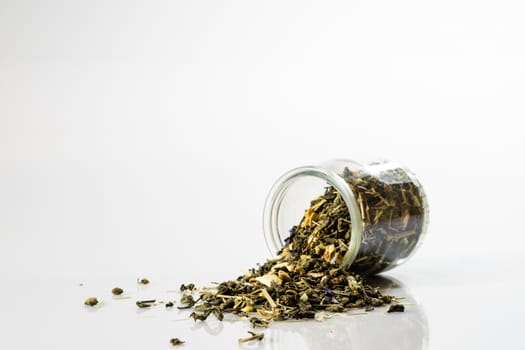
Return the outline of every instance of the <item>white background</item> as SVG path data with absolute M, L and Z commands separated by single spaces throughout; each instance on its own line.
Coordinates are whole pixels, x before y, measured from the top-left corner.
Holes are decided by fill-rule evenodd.
M 0 311 L 1 347 L 21 348 L 39 345 L 49 348 L 101 348 L 124 344 L 116 333 L 86 335 L 86 311 L 80 306 L 87 294 L 105 293 L 116 283 L 133 285 L 137 277 L 148 276 L 160 290 L 174 289 L 183 281 L 203 283 L 233 278 L 269 256 L 262 232 L 262 210 L 267 192 L 278 175 L 296 166 L 314 164 L 339 156 L 359 160 L 384 157 L 400 161 L 417 174 L 430 198 L 431 221 L 424 245 L 407 264 L 389 273 L 409 289 L 426 314 L 428 348 L 490 348 L 504 344 L 520 349 L 525 289 L 523 247 L 523 119 L 525 115 L 525 8 L 520 1 L 263 1 L 171 1 L 161 2 L 99 1 L 0 1 L 0 295 L 4 301 Z M 235 321 L 230 335 L 200 337 L 202 344 L 235 340 Z M 96 313 L 98 327 L 120 311 Z M 137 348 L 155 346 L 135 332 Z M 280 343 L 268 337 L 266 345 Z M 182 333 L 191 323 L 178 326 Z M 306 344 L 301 331 L 294 333 Z

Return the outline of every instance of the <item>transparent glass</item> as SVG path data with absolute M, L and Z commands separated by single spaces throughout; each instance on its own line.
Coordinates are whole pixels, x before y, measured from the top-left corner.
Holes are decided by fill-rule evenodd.
M 285 246 L 285 239 L 290 236 L 290 229 L 299 223 L 315 198 L 323 194 L 327 186 L 332 186 L 341 196 L 348 211 L 350 238 L 341 264 L 364 275 L 369 275 L 386 271 L 405 262 L 416 250 L 421 245 L 428 226 L 428 203 L 423 188 L 413 173 L 396 162 L 385 160 L 362 164 L 351 160 L 338 159 L 325 162 L 318 166 L 306 166 L 293 169 L 281 176 L 272 187 L 266 199 L 263 225 L 266 242 L 271 252 L 275 254 Z

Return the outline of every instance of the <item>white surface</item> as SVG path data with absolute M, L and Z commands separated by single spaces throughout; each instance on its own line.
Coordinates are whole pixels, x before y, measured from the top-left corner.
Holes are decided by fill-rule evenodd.
M 429 232 L 423 247 L 407 264 L 390 273 L 405 286 L 400 292 L 417 300 L 406 314 L 382 316 L 381 312 L 318 323 L 272 325 L 262 346 L 269 348 L 320 348 L 311 335 L 325 334 L 323 346 L 337 349 L 348 343 L 361 349 L 383 342 L 394 348 L 525 348 L 521 338 L 525 291 L 522 214 L 524 196 L 522 159 L 525 76 L 524 6 L 518 1 L 461 1 L 293 2 L 116 2 L 0 1 L 0 300 L 0 347 L 13 349 L 42 348 L 167 348 L 170 336 L 187 339 L 184 348 L 234 347 L 247 328 L 244 322 L 196 325 L 189 321 L 171 322 L 181 315 L 160 309 L 138 314 L 130 301 L 114 302 L 107 293 L 116 284 L 128 289 L 136 296 L 162 293 L 190 280 L 200 284 L 232 278 L 268 257 L 260 224 L 264 199 L 274 180 L 288 169 L 337 157 L 365 159 L 379 156 L 401 161 L 418 175 L 428 194 L 431 212 Z M 85 311 L 81 302 L 92 293 L 108 301 L 96 312 Z M 137 291 L 133 281 L 143 275 L 154 281 L 150 290 Z M 408 331 L 414 334 L 409 344 L 401 343 Z

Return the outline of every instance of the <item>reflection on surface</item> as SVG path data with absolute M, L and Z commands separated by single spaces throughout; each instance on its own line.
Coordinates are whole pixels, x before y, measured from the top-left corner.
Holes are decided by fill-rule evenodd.
M 213 322 L 215 323 L 207 322 L 194 322 L 194 324 L 191 329 L 193 331 L 197 331 L 201 329 L 202 329 L 207 333 L 211 335 L 219 335 L 223 330 L 224 326 L 222 322 Z
M 303 348 L 312 349 L 321 349 L 325 348 L 334 349 L 393 349 L 416 350 L 426 349 L 428 342 L 428 324 L 422 307 L 416 303 L 413 297 L 401 283 L 393 278 L 381 276 L 376 276 L 367 280 L 371 285 L 380 287 L 383 292 L 399 297 L 403 297 L 402 302 L 406 304 L 405 313 L 394 313 L 388 314 L 385 307 L 380 307 L 371 312 L 359 315 L 357 311 L 320 322 L 308 321 L 286 322 L 274 322 L 265 332 L 265 348 L 278 349 Z

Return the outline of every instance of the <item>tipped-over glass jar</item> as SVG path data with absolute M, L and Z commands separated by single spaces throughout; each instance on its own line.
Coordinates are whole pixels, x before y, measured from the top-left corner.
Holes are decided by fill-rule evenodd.
M 308 166 L 292 169 L 278 179 L 269 192 L 264 209 L 264 231 L 267 244 L 272 253 L 281 252 L 286 248 L 288 253 L 302 249 L 311 248 L 312 254 L 325 258 L 332 263 L 339 263 L 361 274 L 367 275 L 379 273 L 391 269 L 407 260 L 421 243 L 428 224 L 428 206 L 426 197 L 422 187 L 412 172 L 395 162 L 389 161 L 374 162 L 363 164 L 350 160 L 332 160 L 317 166 Z M 294 238 L 299 232 L 305 236 L 300 239 Z M 315 243 L 322 239 L 323 243 Z

